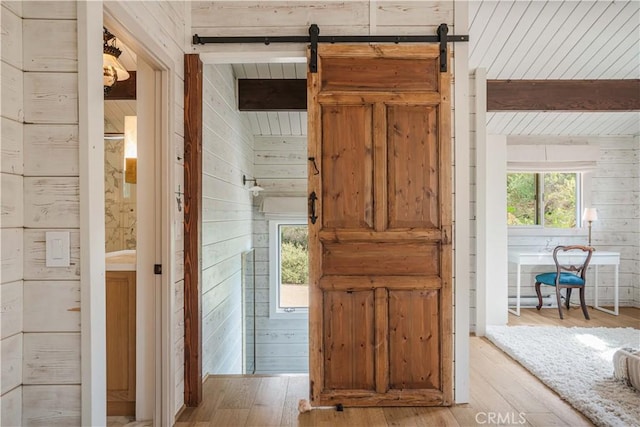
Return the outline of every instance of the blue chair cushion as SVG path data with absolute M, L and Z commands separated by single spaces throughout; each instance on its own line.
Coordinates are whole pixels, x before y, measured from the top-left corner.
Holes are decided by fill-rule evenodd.
M 581 286 L 585 284 L 584 280 L 580 277 L 574 274 L 566 272 L 561 272 L 560 279 L 561 284 Z M 553 272 L 546 273 L 540 274 L 536 276 L 536 282 L 543 283 L 547 285 L 555 286 L 555 284 L 557 273 Z

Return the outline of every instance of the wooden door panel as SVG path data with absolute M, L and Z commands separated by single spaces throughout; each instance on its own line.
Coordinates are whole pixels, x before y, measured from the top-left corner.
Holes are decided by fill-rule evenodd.
M 386 243 L 368 242 L 358 243 L 324 243 L 323 261 L 324 275 L 439 275 L 439 248 L 436 244 L 388 242 Z
M 310 282 L 310 307 L 309 311 L 311 400 L 314 405 L 389 406 L 450 405 L 452 397 L 452 350 L 451 187 L 449 75 L 439 72 L 439 46 L 360 46 L 322 45 L 318 51 L 318 73 L 308 73 L 309 157 L 316 159 L 318 171 L 309 167 L 309 192 L 317 194 L 316 209 L 320 220 L 309 223 Z
M 438 173 L 438 161 L 437 108 L 433 106 L 389 105 L 387 109 L 388 191 L 388 228 L 439 228 Z
M 390 389 L 440 389 L 439 330 L 439 312 L 438 308 L 439 290 L 389 290 L 389 319 Z
M 439 64 L 431 59 L 419 59 L 372 57 L 374 58 L 362 57 L 355 61 L 353 57 L 331 57 L 323 59 L 322 78 L 322 90 L 331 91 L 363 91 L 380 90 L 403 91 L 438 91 L 438 84 Z
M 373 228 L 373 168 L 372 105 L 350 105 L 344 106 L 330 105 L 322 107 L 322 149 L 323 211 L 321 217 L 323 227 L 349 229 Z
M 325 292 L 324 311 L 325 346 L 326 351 L 325 362 L 325 386 L 332 389 L 347 389 L 374 390 L 374 291 L 349 292 L 337 291 Z

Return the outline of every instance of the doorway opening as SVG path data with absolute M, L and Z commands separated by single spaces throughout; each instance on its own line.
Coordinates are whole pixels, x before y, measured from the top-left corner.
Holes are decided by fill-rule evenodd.
M 238 78 L 306 78 L 306 60 L 302 58 L 296 63 L 269 63 L 233 62 L 203 65 L 202 227 L 202 268 L 202 375 L 308 373 L 308 339 L 307 290 L 306 244 L 298 228 L 299 222 L 306 228 L 307 148 L 306 131 L 306 112 L 283 111 L 275 113 L 257 112 L 240 112 L 237 107 L 236 88 Z M 276 229 L 286 233 L 270 232 L 277 220 L 281 226 Z M 276 298 L 271 295 L 272 291 L 281 291 Z M 276 300 L 282 303 L 272 307 L 271 303 Z M 259 192 L 250 191 L 254 187 L 261 187 Z M 286 228 L 286 224 L 294 224 L 295 228 Z
M 103 31 L 106 70 L 104 80 L 104 122 L 105 260 L 106 330 L 106 392 L 107 396 L 106 412 L 109 422 L 119 421 L 125 423 L 136 420 L 136 325 L 137 303 L 136 286 L 137 232 L 137 108 L 135 86 L 137 62 L 135 53 L 105 27 Z
M 105 15 L 105 24 L 118 39 L 118 46 L 123 52 L 119 59 L 135 79 L 132 93 L 124 93 L 112 100 L 108 94 L 105 98 L 105 195 L 106 337 L 107 395 L 106 410 L 110 422 L 146 421 L 161 425 L 163 389 L 169 385 L 161 379 L 168 360 L 162 345 L 166 338 L 164 306 L 169 297 L 159 290 L 168 278 L 161 276 L 162 264 L 166 257 L 165 229 L 169 215 L 163 212 L 163 194 L 166 184 L 161 177 L 166 138 L 162 118 L 166 103 L 161 102 L 166 95 L 166 81 L 160 68 L 144 51 L 137 40 L 129 34 L 114 20 Z

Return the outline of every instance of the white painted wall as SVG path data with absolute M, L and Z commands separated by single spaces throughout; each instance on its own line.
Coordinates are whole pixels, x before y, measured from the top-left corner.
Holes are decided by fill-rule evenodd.
M 507 143 L 548 144 L 583 144 L 600 146 L 600 157 L 595 171 L 591 173 L 584 190 L 586 199 L 591 201 L 589 206 L 597 209 L 599 219 L 592 224 L 592 244 L 597 250 L 621 252 L 619 284 L 620 306 L 630 306 L 636 303 L 634 295 L 640 286 L 638 278 L 640 267 L 638 260 L 638 248 L 640 240 L 640 150 L 637 137 L 594 137 L 510 136 Z M 513 226 L 509 230 L 509 250 L 524 247 L 552 248 L 561 244 L 588 244 L 588 231 L 586 226 L 568 235 L 562 231 L 547 230 L 543 235 L 517 231 Z M 614 292 L 613 267 L 599 266 L 599 305 L 612 305 Z M 536 273 L 548 271 L 548 267 L 523 267 L 522 282 L 522 295 L 535 295 L 534 285 Z M 509 265 L 509 295 L 515 295 L 516 278 L 514 265 Z M 587 304 L 593 304 L 593 286 L 587 286 L 586 291 Z M 593 272 L 587 278 L 593 280 Z
M 243 186 L 242 175 L 253 178 L 253 138 L 248 120 L 236 110 L 235 81 L 231 65 L 206 65 L 204 69 L 203 90 L 203 159 L 202 258 L 202 309 L 203 375 L 242 373 L 242 274 L 241 263 L 242 253 L 252 247 L 252 196 Z
M 1 21 L 1 88 L 2 92 L 0 154 L 0 261 L 2 269 L 0 273 L 0 358 L 1 362 L 0 383 L 0 425 L 20 425 L 22 421 L 22 398 L 23 320 L 23 235 L 24 231 L 23 198 L 24 171 L 23 162 L 24 156 L 23 137 L 24 127 L 22 29 L 22 5 L 18 3 L 10 3 L 3 2 L 0 9 Z
M 507 305 L 507 268 L 506 264 L 507 254 L 506 203 L 506 136 L 488 135 L 486 129 L 486 70 L 476 69 L 472 80 L 474 84 L 474 103 L 475 169 L 475 233 L 476 240 L 475 251 L 476 266 L 475 301 L 476 322 L 474 328 L 478 335 L 484 335 L 486 326 L 491 325 L 506 325 L 508 320 Z
M 640 308 L 640 236 L 637 237 L 635 244 L 635 260 L 636 270 L 635 279 L 632 279 L 635 287 L 634 289 L 633 306 Z M 634 140 L 634 144 L 636 152 L 636 156 L 635 156 L 638 160 L 636 166 L 636 172 L 640 178 L 640 136 L 636 136 Z M 640 184 L 635 188 L 640 190 Z M 636 230 L 640 229 L 640 224 L 639 226 Z
M 322 0 L 311 2 L 305 1 L 273 2 L 251 1 L 192 1 L 192 18 L 193 32 L 203 36 L 236 35 L 307 35 L 310 23 L 318 23 L 322 35 L 415 34 L 436 34 L 437 26 L 441 23 L 447 23 L 450 29 L 449 34 L 454 34 L 454 0 L 413 1 L 409 0 L 388 2 L 361 0 L 338 2 Z M 204 61 L 228 61 L 233 58 L 232 62 L 265 62 L 258 59 L 270 57 L 290 58 L 305 54 L 305 46 L 301 44 L 281 44 L 274 46 L 248 45 L 208 45 L 194 47 L 194 51 L 202 53 Z M 460 33 L 467 34 L 468 29 L 464 28 Z
M 472 273 L 469 261 L 472 251 L 470 239 L 472 231 L 471 194 L 469 169 L 471 164 L 471 139 L 469 114 L 470 110 L 469 99 L 469 56 L 470 48 L 468 43 L 455 43 L 453 47 L 453 75 L 458 77 L 452 84 L 453 156 L 452 172 L 454 195 L 453 203 L 454 257 L 453 281 L 454 289 L 453 295 L 454 301 L 454 316 L 454 399 L 456 403 L 468 403 L 470 398 L 469 349 L 471 287 Z M 459 1 L 453 4 L 454 16 L 454 23 L 459 34 L 467 34 L 469 26 L 469 1 Z
M 507 267 L 505 263 L 507 255 L 506 202 L 507 198 L 506 187 L 506 137 L 498 135 L 486 135 L 486 138 L 477 138 L 477 231 L 478 287 L 486 290 L 483 307 L 478 312 L 484 314 L 484 325 L 506 325 L 508 320 L 507 305 Z M 495 220 L 502 217 L 506 218 L 503 222 Z
M 476 332 L 476 322 L 478 310 L 477 275 L 477 215 L 476 202 L 477 198 L 476 153 L 478 126 L 477 110 L 480 110 L 480 114 L 483 117 L 482 109 L 478 108 L 475 70 L 469 74 L 469 167 L 469 216 L 470 220 L 469 251 L 469 272 L 470 276 L 469 281 L 469 328 L 471 332 Z M 486 131 L 483 125 L 480 130 L 482 132 Z

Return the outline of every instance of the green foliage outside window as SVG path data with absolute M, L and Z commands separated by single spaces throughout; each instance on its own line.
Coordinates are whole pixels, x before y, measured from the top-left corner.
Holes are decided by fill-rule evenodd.
M 281 283 L 285 284 L 308 285 L 308 231 L 307 226 L 281 226 L 281 250 L 280 254 L 281 260 Z
M 526 173 L 509 173 L 507 177 L 507 225 L 543 225 L 547 228 L 576 228 L 577 220 L 576 216 L 578 192 L 577 187 L 577 173 L 546 173 L 542 174 Z M 542 201 L 544 205 L 544 222 L 539 216 L 538 191 L 542 191 Z
M 537 216 L 536 189 L 536 174 L 530 173 L 511 173 L 507 175 L 507 221 L 508 225 L 535 225 Z
M 576 173 L 544 173 L 544 226 L 554 228 L 572 228 L 576 227 L 576 200 L 577 196 Z

